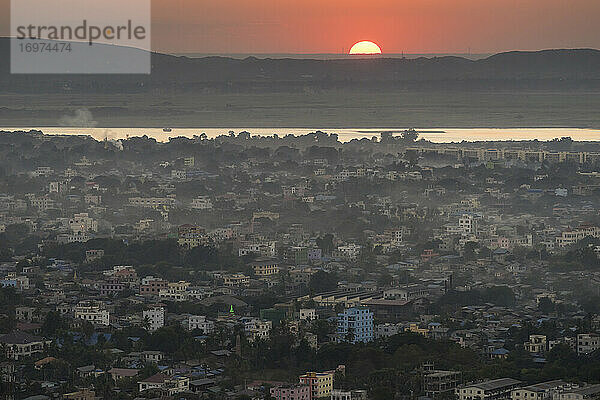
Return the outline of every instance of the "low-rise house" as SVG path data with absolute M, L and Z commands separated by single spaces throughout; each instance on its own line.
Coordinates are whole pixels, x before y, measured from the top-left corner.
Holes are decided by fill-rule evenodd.
M 273 399 L 278 400 L 310 400 L 310 386 L 303 384 L 292 384 L 288 385 L 282 385 L 274 387 L 270 389 L 270 394 Z
M 139 369 L 121 368 L 113 368 L 108 371 L 114 381 L 117 381 L 121 379 L 127 378 L 131 378 L 137 376 L 139 372 Z
M 595 384 L 593 385 L 587 385 L 580 388 L 576 388 L 564 390 L 557 396 L 557 400 L 580 400 L 597 399 L 600 395 L 600 384 Z

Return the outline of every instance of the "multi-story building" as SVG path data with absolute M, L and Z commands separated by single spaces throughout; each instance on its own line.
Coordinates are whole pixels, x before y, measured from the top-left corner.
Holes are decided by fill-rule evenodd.
M 494 400 L 511 399 L 511 392 L 521 386 L 522 386 L 522 382 L 511 378 L 502 378 L 500 379 L 492 380 L 476 383 L 463 385 L 454 390 L 458 400 Z
M 90 217 L 88 213 L 80 213 L 78 214 L 74 214 L 73 218 L 68 220 L 68 226 L 72 233 L 86 233 L 91 231 L 96 233 L 98 230 L 98 222 Z
M 190 248 L 197 247 L 203 245 L 208 244 L 210 240 L 204 228 L 199 226 L 189 224 L 185 224 L 178 227 L 178 245 Z
M 300 384 L 291 384 L 289 385 L 283 385 L 274 387 L 270 389 L 270 393 L 272 398 L 276 400 L 310 400 L 310 388 L 308 385 Z
M 542 354 L 548 350 L 548 346 L 547 337 L 544 335 L 530 335 L 528 342 L 524 343 L 524 349 L 529 352 L 535 354 Z
M 103 258 L 105 253 L 103 249 L 92 249 L 90 250 L 86 250 L 86 262 L 90 262 Z
M 423 385 L 426 396 L 433 399 L 445 393 L 452 392 L 456 389 L 460 380 L 461 373 L 457 371 L 433 370 L 429 370 L 424 373 L 423 378 Z
M 563 231 L 560 236 L 556 237 L 556 242 L 557 246 L 562 248 L 570 246 L 587 237 L 600 238 L 600 227 L 587 225 L 583 225 L 576 229 Z
M 51 198 L 47 196 L 42 196 L 44 197 L 32 197 L 30 198 L 30 202 L 32 207 L 37 209 L 40 211 L 45 211 L 56 208 L 57 206 L 56 202 Z
M 363 342 L 371 342 L 374 338 L 374 330 L 373 313 L 367 308 L 350 308 L 341 313 L 338 314 L 337 332 L 337 341 L 348 341 L 352 343 Z
M 476 220 L 473 215 L 469 214 L 463 214 L 459 219 L 458 223 L 458 227 L 459 227 L 463 234 L 475 234 L 477 233 L 476 224 Z
M 375 339 L 393 336 L 398 334 L 402 332 L 402 328 L 399 324 L 387 323 L 382 324 L 375 325 L 375 331 L 374 333 Z
M 147 296 L 158 296 L 161 290 L 168 288 L 168 282 L 159 278 L 151 277 L 147 277 L 142 280 L 140 287 L 140 295 Z
M 190 315 L 187 320 L 188 324 L 188 330 L 193 330 L 197 329 L 201 330 L 205 334 L 211 334 L 214 330 L 214 322 L 206 319 L 206 316 Z
M 326 372 L 307 372 L 306 374 L 299 377 L 299 383 L 309 386 L 310 400 L 322 399 L 330 397 L 333 389 L 334 379 L 334 371 L 330 371 Z
M 311 321 L 316 319 L 316 311 L 314 308 L 306 309 L 302 308 L 304 309 L 300 309 L 299 314 L 299 319 L 302 320 L 306 320 Z
M 168 209 L 174 206 L 177 201 L 173 198 L 168 197 L 164 198 L 149 198 L 135 197 L 133 198 L 129 198 L 129 205 L 136 207 L 150 208 L 159 209 Z
M 276 275 L 279 273 L 279 266 L 277 261 L 272 259 L 260 259 L 252 262 L 250 265 L 252 268 L 255 276 L 260 277 L 266 277 Z
M 214 207 L 213 206 L 212 202 L 209 196 L 198 196 L 197 198 L 193 199 L 191 203 L 190 208 L 198 210 L 210 210 Z
M 362 250 L 362 246 L 355 244 L 350 244 L 342 246 L 338 246 L 334 252 L 334 256 L 342 258 L 349 261 L 356 261 Z
M 24 332 L 16 331 L 11 333 L 0 336 L 0 348 L 3 348 L 5 352 L 5 356 L 10 359 L 18 360 L 44 351 L 46 345 L 48 345 L 52 342 L 42 338 L 34 336 Z
M 172 282 L 168 283 L 167 287 L 159 291 L 159 297 L 162 299 L 172 301 L 183 301 L 187 300 L 187 289 L 190 284 L 185 281 L 180 281 L 178 282 Z
M 105 282 L 101 282 L 99 285 L 100 294 L 103 296 L 113 296 L 117 295 L 125 290 L 125 284 L 122 283 L 115 279 L 110 279 Z
M 164 307 L 160 306 L 155 306 L 143 311 L 142 316 L 143 320 L 147 323 L 147 327 L 149 331 L 154 331 L 164 326 L 165 316 L 165 311 Z
M 588 385 L 581 387 L 564 390 L 554 397 L 557 400 L 579 400 L 598 399 L 600 396 L 600 384 L 596 384 L 592 385 Z
M 223 275 L 223 279 L 224 283 L 225 286 L 234 287 L 248 286 L 250 282 L 250 278 L 248 276 L 241 273 L 233 273 L 235 274 L 231 274 Z
M 189 378 L 184 376 L 171 376 L 161 373 L 156 374 L 138 382 L 138 390 L 141 392 L 152 389 L 160 389 L 165 391 L 170 396 L 180 393 L 185 392 L 189 390 Z
M 577 334 L 577 354 L 581 355 L 585 354 L 589 354 L 599 349 L 600 349 L 600 335 L 593 333 L 586 334 Z
M 511 392 L 511 400 L 548 400 L 557 399 L 557 395 L 565 389 L 570 389 L 571 385 L 559 380 L 544 382 L 519 388 L 516 389 Z
M 90 322 L 95 325 L 99 325 L 106 326 L 110 325 L 110 312 L 105 308 L 104 304 L 98 302 L 82 301 L 75 308 L 74 312 L 75 318 L 77 318 Z
M 256 341 L 257 339 L 266 340 L 269 338 L 270 332 L 272 328 L 272 321 L 264 321 L 257 318 L 250 318 L 246 319 L 243 319 L 244 329 L 247 337 L 249 341 Z
M 367 400 L 368 398 L 366 390 L 355 390 L 349 391 L 345 390 L 333 389 L 331 395 L 331 400 Z

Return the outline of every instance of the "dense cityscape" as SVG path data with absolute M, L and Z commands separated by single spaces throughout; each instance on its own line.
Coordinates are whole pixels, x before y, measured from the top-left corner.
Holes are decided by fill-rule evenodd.
M 0 131 L 0 391 L 6 399 L 120 399 L 427 400 L 586 400 L 600 397 L 600 142 L 578 142 L 566 137 L 548 141 L 469 142 L 442 144 L 420 139 L 417 131 L 383 132 L 371 138 L 341 142 L 336 134 L 318 131 L 305 135 L 258 136 L 225 130 L 223 135 L 211 139 L 200 131 L 193 138 L 173 137 L 162 142 L 144 136 L 100 141 L 87 136 L 44 135 L 41 131 Z

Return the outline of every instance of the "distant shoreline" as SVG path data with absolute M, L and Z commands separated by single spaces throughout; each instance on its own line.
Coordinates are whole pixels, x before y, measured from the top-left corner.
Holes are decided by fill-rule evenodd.
M 339 141 L 345 143 L 353 140 L 370 139 L 374 136 L 378 137 L 383 133 L 390 133 L 397 136 L 408 129 L 404 128 L 267 128 L 236 127 L 214 128 L 201 127 L 193 128 L 183 128 L 171 127 L 171 132 L 164 132 L 162 128 L 140 128 L 136 127 L 124 128 L 114 128 L 92 127 L 85 128 L 65 127 L 7 127 L 0 130 L 5 132 L 28 131 L 41 131 L 44 135 L 57 136 L 89 136 L 97 140 L 118 140 L 133 137 L 147 136 L 161 142 L 165 142 L 172 138 L 181 137 L 191 138 L 205 134 L 207 138 L 215 138 L 221 136 L 228 136 L 231 130 L 236 137 L 241 132 L 248 132 L 252 135 L 267 138 L 276 135 L 281 138 L 288 135 L 299 136 L 317 132 L 337 135 Z M 600 129 L 574 128 L 457 128 L 423 129 L 415 128 L 421 139 L 437 144 L 467 142 L 471 143 L 480 142 L 545 142 L 569 136 L 573 141 L 586 143 L 600 142 Z

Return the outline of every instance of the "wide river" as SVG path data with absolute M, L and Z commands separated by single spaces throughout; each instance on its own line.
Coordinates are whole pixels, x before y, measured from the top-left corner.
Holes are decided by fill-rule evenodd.
M 320 130 L 324 132 L 338 134 L 339 140 L 345 142 L 355 139 L 368 138 L 375 136 L 379 136 L 381 132 L 392 132 L 395 136 L 407 128 L 354 129 L 350 128 L 339 129 L 315 128 L 173 128 L 171 132 L 165 132 L 160 128 L 82 128 L 60 127 L 12 128 L 0 128 L 8 131 L 36 129 L 51 135 L 89 135 L 98 140 L 111 139 L 120 139 L 144 135 L 154 138 L 159 141 L 168 141 L 170 137 L 191 137 L 204 133 L 210 138 L 226 134 L 230 131 L 237 133 L 248 130 L 252 135 L 271 136 L 276 134 L 281 137 L 288 134 L 301 135 Z M 512 141 L 535 140 L 545 141 L 568 136 L 577 141 L 600 141 L 600 129 L 563 128 L 437 128 L 423 128 L 418 130 L 420 137 L 436 143 L 446 143 L 466 141 Z

